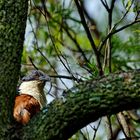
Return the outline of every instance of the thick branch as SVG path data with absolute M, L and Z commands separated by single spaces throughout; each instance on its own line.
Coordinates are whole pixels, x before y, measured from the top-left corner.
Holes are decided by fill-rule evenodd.
M 48 111 L 40 114 L 32 120 L 30 124 L 24 128 L 25 130 L 23 137 L 24 140 L 29 139 L 40 139 L 38 138 L 49 140 L 65 140 L 70 137 L 80 129 L 90 123 L 96 121 L 100 117 L 117 113 L 121 111 L 135 108 L 139 108 L 140 104 L 140 72 L 138 69 L 137 71 L 133 71 L 126 73 L 113 74 L 106 77 L 102 77 L 95 80 L 91 80 L 80 84 L 71 91 L 66 92 L 66 100 L 56 100 L 51 103 L 48 107 Z

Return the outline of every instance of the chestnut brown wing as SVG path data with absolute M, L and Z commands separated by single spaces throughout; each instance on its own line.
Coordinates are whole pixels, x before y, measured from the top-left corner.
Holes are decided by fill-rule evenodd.
M 14 108 L 13 115 L 16 121 L 22 124 L 27 124 L 32 117 L 38 112 L 40 111 L 40 106 L 38 101 L 33 97 L 29 95 L 25 94 L 20 94 L 22 95 L 18 95 L 15 99 L 15 103 Z

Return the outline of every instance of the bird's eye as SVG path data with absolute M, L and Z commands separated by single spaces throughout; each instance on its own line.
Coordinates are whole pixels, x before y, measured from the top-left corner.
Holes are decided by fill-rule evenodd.
M 38 71 L 38 76 L 44 76 L 44 73 L 38 70 L 37 73 Z

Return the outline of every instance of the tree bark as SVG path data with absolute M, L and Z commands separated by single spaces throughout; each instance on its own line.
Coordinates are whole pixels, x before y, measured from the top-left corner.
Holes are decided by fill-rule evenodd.
M 130 109 L 139 108 L 140 104 L 140 70 L 135 70 L 137 71 L 133 71 L 125 73 L 112 74 L 106 77 L 101 77 L 95 80 L 90 80 L 80 84 L 76 87 L 69 91 L 64 94 L 68 95 L 63 99 L 56 100 L 51 103 L 48 107 L 48 111 L 41 113 L 30 122 L 28 126 L 24 127 L 24 133 L 22 139 L 27 140 L 25 139 L 59 140 L 66 140 L 70 137 L 80 129 L 90 123 L 96 121 L 100 117 L 117 113 L 121 111 Z
M 12 112 L 13 108 L 14 99 L 16 92 L 16 88 L 19 75 L 20 68 L 21 58 L 23 47 L 23 45 L 25 30 L 27 16 L 28 2 L 27 0 L 1 0 L 0 3 L 0 139 L 10 139 L 10 135 L 12 134 L 8 131 L 11 126 L 13 118 Z

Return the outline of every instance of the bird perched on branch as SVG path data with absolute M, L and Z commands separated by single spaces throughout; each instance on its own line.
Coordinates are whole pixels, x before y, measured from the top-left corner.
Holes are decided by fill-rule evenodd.
M 15 103 L 13 113 L 13 115 L 16 121 L 24 125 L 28 123 L 31 118 L 44 107 L 46 106 L 47 102 L 46 97 L 43 90 L 45 85 L 46 81 L 50 81 L 50 80 L 49 76 L 48 76 L 41 71 L 39 70 L 33 70 L 30 74 L 22 78 L 22 81 L 19 87 L 19 94 L 15 99 Z

